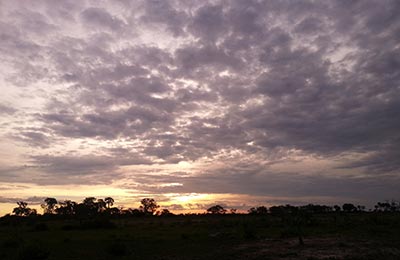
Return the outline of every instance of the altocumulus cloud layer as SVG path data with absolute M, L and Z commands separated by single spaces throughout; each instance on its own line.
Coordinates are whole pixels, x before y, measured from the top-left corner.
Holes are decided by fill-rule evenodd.
M 1 155 L 0 180 L 6 187 L 8 183 L 29 183 L 41 185 L 87 184 L 109 184 L 134 192 L 153 194 L 180 193 L 244 194 L 272 198 L 324 198 L 335 201 L 350 199 L 362 201 L 397 198 L 400 168 L 400 1 L 97 1 L 44 1 L 0 1 L 0 74 L 1 92 L 0 103 Z

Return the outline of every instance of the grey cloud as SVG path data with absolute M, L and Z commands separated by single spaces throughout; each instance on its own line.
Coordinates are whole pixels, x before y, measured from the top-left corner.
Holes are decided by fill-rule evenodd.
M 205 5 L 197 10 L 195 15 L 190 26 L 190 28 L 194 35 L 199 37 L 203 40 L 214 42 L 225 33 L 227 29 L 224 23 L 224 18 L 223 9 L 222 5 L 215 6 L 211 5 Z
M 380 151 L 378 151 L 371 155 L 368 155 L 361 159 L 348 163 L 344 163 L 344 165 L 337 168 L 344 169 L 363 168 L 368 173 L 372 175 L 376 175 L 397 174 L 400 167 L 400 163 L 398 159 L 400 155 L 398 148 L 399 144 L 399 140 L 393 140 L 393 143 L 383 145 L 387 147 L 385 147 Z
M 47 17 L 39 12 L 35 12 L 25 9 L 22 10 L 15 13 L 14 14 L 20 23 L 18 27 L 22 29 L 24 33 L 40 35 L 43 34 L 48 34 L 55 31 L 57 29 L 55 25 L 51 24 Z
M 235 34 L 242 34 L 248 37 L 254 37 L 255 34 L 263 34 L 263 26 L 265 29 L 265 25 L 261 21 L 265 19 L 270 15 L 267 8 L 264 7 L 262 2 L 252 1 L 233 1 L 232 6 L 231 6 L 227 15 L 229 21 Z
M 106 173 L 115 171 L 119 166 L 147 164 L 151 164 L 152 162 L 136 152 L 131 152 L 127 149 L 122 155 L 121 151 L 115 150 L 105 150 L 111 153 L 108 155 L 99 155 L 95 154 L 78 156 L 79 155 L 43 155 L 31 156 L 31 162 L 33 166 L 38 167 L 47 172 L 50 173 L 65 175 L 89 175 L 95 173 Z
M 121 29 L 124 24 L 120 19 L 114 16 L 113 16 L 104 9 L 102 8 L 98 8 L 90 7 L 92 8 L 88 8 L 81 13 L 81 16 L 84 22 L 90 25 L 95 27 L 97 26 L 106 28 L 110 30 L 117 30 Z
M 242 66 L 241 61 L 239 58 L 229 55 L 222 49 L 207 45 L 209 46 L 198 47 L 190 46 L 176 50 L 177 62 L 185 74 L 197 69 L 210 68 L 204 66 L 212 66 L 212 68 L 217 70 L 222 71 L 226 69 L 238 69 Z
M 194 176 L 185 176 L 173 175 L 175 176 L 148 174 L 139 174 L 131 177 L 136 183 L 143 184 L 134 187 L 150 193 L 179 193 L 184 194 L 189 192 L 202 193 L 239 194 L 256 196 L 277 197 L 275 198 L 313 197 L 317 200 L 322 197 L 329 198 L 334 198 L 338 201 L 360 200 L 366 202 L 373 202 L 399 196 L 399 192 L 395 191 L 396 184 L 399 176 L 393 175 L 383 179 L 378 176 L 371 176 L 363 178 L 344 176 L 306 175 L 296 173 L 282 172 L 273 172 L 257 164 L 240 166 L 233 164 L 233 165 L 197 174 Z M 171 186 L 159 186 L 164 183 L 178 183 L 181 185 Z
M 136 28 L 127 28 L 124 18 L 112 16 L 112 4 L 84 7 L 72 4 L 70 22 L 84 31 L 84 37 L 63 35 L 63 22 L 45 15 L 31 17 L 36 21 L 28 31 L 37 31 L 41 21 L 48 24 L 55 23 L 57 30 L 45 27 L 57 36 L 45 45 L 24 36 L 22 28 L 7 21 L 0 22 L 2 43 L 0 50 L 9 65 L 18 72 L 24 83 L 44 81 L 67 87 L 57 92 L 58 96 L 48 100 L 45 109 L 35 114 L 32 123 L 46 125 L 46 129 L 31 131 L 20 129 L 18 135 L 32 147 L 46 142 L 46 135 L 71 140 L 92 139 L 109 141 L 123 139 L 140 143 L 135 152 L 144 157 L 143 162 L 150 164 L 156 160 L 163 163 L 196 160 L 203 158 L 214 159 L 224 151 L 235 150 L 257 156 L 268 161 L 276 151 L 294 149 L 329 160 L 344 156 L 348 160 L 342 170 L 363 170 L 369 177 L 361 182 L 371 188 L 370 196 L 378 194 L 374 177 L 378 172 L 392 176 L 399 173 L 398 155 L 400 122 L 398 115 L 400 101 L 399 88 L 400 70 L 399 47 L 400 27 L 398 15 L 399 4 L 395 1 L 322 2 L 308 1 L 267 1 L 191 2 L 148 1 L 137 4 L 138 14 L 134 8 L 127 24 L 138 26 L 149 34 L 156 27 L 177 41 L 171 49 L 136 43 L 131 33 Z M 249 175 L 231 168 L 200 177 L 184 178 L 184 186 L 170 189 L 185 192 L 194 189 L 200 192 L 235 192 L 268 195 L 262 183 L 270 183 L 271 194 L 293 196 L 319 193 L 332 197 L 336 192 L 328 190 L 329 183 L 342 186 L 345 196 L 362 196 L 352 189 L 362 188 L 354 179 L 319 177 L 306 177 L 292 173 L 282 173 L 282 178 L 267 172 L 252 180 Z M 129 164 L 131 158 L 115 159 L 124 153 L 133 154 L 133 146 L 124 151 L 110 151 L 107 158 L 64 158 L 55 156 L 35 157 L 35 163 L 44 167 L 44 171 L 86 172 L 99 174 L 103 171 L 117 171 L 119 166 Z M 18 19 L 21 25 L 28 20 L 28 10 L 21 10 Z M 359 161 L 346 154 L 363 153 L 363 159 Z M 10 115 L 14 112 L 0 106 L 0 113 Z M 327 189 L 314 190 L 307 187 L 318 185 Z M 387 177 L 384 182 L 390 189 L 394 188 Z M 73 16 L 79 13 L 81 20 L 73 21 Z M 290 190 L 290 194 L 279 193 L 279 190 Z M 66 7 L 56 12 L 66 13 Z M 165 182 L 176 180 L 170 176 Z
M 73 116 L 69 114 L 53 114 L 43 115 L 43 117 L 50 125 L 48 126 L 56 132 L 67 137 L 101 137 L 107 139 L 117 138 L 120 134 L 140 134 L 144 132 L 152 126 L 156 126 L 159 124 L 163 124 L 168 118 L 152 110 L 138 107 L 133 107 L 129 109 L 115 112 L 105 112 L 100 114 L 94 113 L 77 116 Z M 135 129 L 130 127 L 135 126 Z
M 318 18 L 312 17 L 308 17 L 299 23 L 295 28 L 295 32 L 300 33 L 308 34 L 317 33 L 321 30 L 323 29 L 323 23 Z
M 92 174 L 96 172 L 103 171 L 111 170 L 115 169 L 115 163 L 113 158 L 102 156 L 55 156 L 43 155 L 41 156 L 32 156 L 33 162 L 44 170 L 44 171 L 56 174 L 69 175 L 83 175 Z
M 17 112 L 17 109 L 11 107 L 7 105 L 0 104 L 0 114 L 11 115 Z
M 372 3 L 366 3 L 364 6 L 366 20 L 365 24 L 367 29 L 374 33 L 379 33 L 387 29 L 398 29 L 400 25 L 400 18 L 396 15 L 400 8 L 400 4 L 396 1 L 386 1 L 381 5 L 376 5 Z
M 165 1 L 152 0 L 148 1 L 145 1 L 144 6 L 145 4 L 145 14 L 141 18 L 142 22 L 153 24 L 161 24 L 166 26 L 167 30 L 169 30 L 175 37 L 183 35 L 184 33 L 185 22 L 187 21 L 187 15 L 185 12 L 177 10 L 174 6 L 171 5 L 172 1 Z
M 137 46 L 131 47 L 121 50 L 120 53 L 121 57 L 125 57 L 129 61 L 134 61 L 138 64 L 146 66 L 153 69 L 158 69 L 162 71 L 168 72 L 167 66 L 173 64 L 173 58 L 170 53 L 166 50 L 164 50 L 154 46 L 139 45 Z
M 178 204 L 173 204 L 163 207 L 170 210 L 184 210 L 184 207 L 182 205 Z
M 35 147 L 46 148 L 50 146 L 52 142 L 51 141 L 52 138 L 46 135 L 40 131 L 28 131 L 23 130 L 18 132 L 18 134 L 16 134 L 10 135 L 16 140 L 18 140 L 26 143 L 30 146 Z
M 36 196 L 24 198 L 20 198 L 4 197 L 0 196 L 0 203 L 15 203 L 19 201 L 23 201 L 29 203 L 27 204 L 32 204 L 37 205 L 43 203 L 43 202 L 46 197 L 40 197 Z

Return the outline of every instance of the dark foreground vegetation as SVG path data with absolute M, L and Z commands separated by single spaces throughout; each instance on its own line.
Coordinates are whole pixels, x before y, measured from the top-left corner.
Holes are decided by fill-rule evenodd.
M 235 210 L 226 210 L 220 205 L 211 206 L 205 214 L 174 215 L 167 210 L 161 210 L 153 199 L 143 199 L 140 209 L 113 209 L 113 198 L 100 199 L 86 198 L 82 203 L 66 202 L 59 203 L 55 198 L 47 198 L 43 204 L 44 215 L 39 215 L 24 202 L 19 202 L 12 215 L 6 215 L 0 219 L 0 259 L 211 259 L 390 259 L 400 259 L 400 204 L 396 202 L 386 202 L 378 203 L 373 211 L 365 211 L 364 207 L 349 204 L 333 207 L 318 205 L 309 205 L 298 207 L 286 205 L 267 208 L 263 206 L 252 208 L 245 214 L 237 214 Z

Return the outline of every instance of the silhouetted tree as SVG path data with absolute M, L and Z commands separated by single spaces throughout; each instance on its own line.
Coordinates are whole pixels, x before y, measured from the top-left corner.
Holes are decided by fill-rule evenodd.
M 252 215 L 264 215 L 268 214 L 268 209 L 264 206 L 260 206 L 258 207 L 253 207 L 248 210 L 248 213 Z
M 362 212 L 365 211 L 365 206 L 361 205 L 357 205 L 357 210 L 358 212 Z
M 140 217 L 145 216 L 145 213 L 140 209 L 130 209 L 130 214 L 135 217 Z
M 117 215 L 121 214 L 121 210 L 120 209 L 116 207 L 111 207 L 113 208 L 108 208 L 105 210 L 105 214 L 110 215 Z
M 107 197 L 103 200 L 106 202 L 107 206 L 107 208 L 111 208 L 109 207 L 113 206 L 114 202 L 114 199 L 110 197 Z
M 76 202 L 70 200 L 66 200 L 62 202 L 59 202 L 59 207 L 55 210 L 57 214 L 62 215 L 74 215 L 75 213 L 76 208 L 77 204 Z
M 77 215 L 80 217 L 94 216 L 95 215 L 98 213 L 98 205 L 95 197 L 88 197 L 84 199 L 83 202 L 76 205 L 75 208 L 76 215 Z
M 156 211 L 159 206 L 154 199 L 150 198 L 145 198 L 141 200 L 141 204 L 140 209 L 144 214 L 149 215 L 153 215 L 155 211 Z
M 309 205 L 300 206 L 300 209 L 307 212 L 312 214 L 327 213 L 332 211 L 333 209 L 332 207 L 324 205 L 320 205 L 308 204 Z
M 28 203 L 27 203 L 23 201 L 18 201 L 17 203 L 18 207 L 14 208 L 13 211 L 14 214 L 20 216 L 25 215 L 23 214 L 27 211 L 26 210 Z
M 171 216 L 175 215 L 168 210 L 168 209 L 162 209 L 160 213 L 159 211 L 159 215 L 162 216 Z
M 106 202 L 102 199 L 98 199 L 96 203 L 95 203 L 97 210 L 98 213 L 100 213 L 104 211 L 107 207 L 107 206 Z
M 13 209 L 13 213 L 18 216 L 30 216 L 37 215 L 37 213 L 36 209 L 32 209 L 28 207 L 27 208 L 28 203 L 22 201 L 18 201 L 17 204 L 19 206 Z
M 96 198 L 94 197 L 87 197 L 83 200 L 83 204 L 89 207 L 90 208 L 97 207 L 95 206 L 96 200 Z
M 288 204 L 286 205 L 273 206 L 271 207 L 269 209 L 270 214 L 274 216 L 281 216 L 281 217 L 286 215 L 294 213 L 298 211 L 298 208 L 294 206 Z
M 346 203 L 342 205 L 342 210 L 345 212 L 356 212 L 357 210 L 357 209 L 353 204 L 349 203 Z
M 93 211 L 92 210 L 89 206 L 84 204 L 85 203 L 80 203 L 76 205 L 74 209 L 75 209 L 75 213 L 79 218 L 83 218 L 88 216 L 92 214 Z
M 46 198 L 41 206 L 43 209 L 45 214 L 54 214 L 56 209 L 57 201 L 55 198 Z
M 226 212 L 226 211 L 223 207 L 219 205 L 214 205 L 216 206 L 213 206 L 208 209 L 207 210 L 208 213 L 215 214 L 225 214 Z
M 387 201 L 383 202 L 378 202 L 375 206 L 375 211 L 386 212 L 393 212 L 400 211 L 400 202 L 398 202 L 394 200 L 390 201 L 392 202 Z

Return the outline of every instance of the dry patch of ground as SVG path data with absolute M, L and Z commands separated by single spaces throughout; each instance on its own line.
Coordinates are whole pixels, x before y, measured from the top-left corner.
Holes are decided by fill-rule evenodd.
M 400 248 L 393 246 L 383 246 L 378 243 L 365 240 L 349 240 L 332 237 L 326 237 L 324 238 L 310 238 L 304 240 L 305 244 L 306 245 L 300 246 L 297 239 L 269 239 L 252 243 L 243 244 L 237 248 L 238 254 L 242 255 L 243 259 L 282 259 L 289 260 L 293 259 L 316 260 L 340 260 L 351 259 L 355 260 L 360 259 L 400 259 Z

